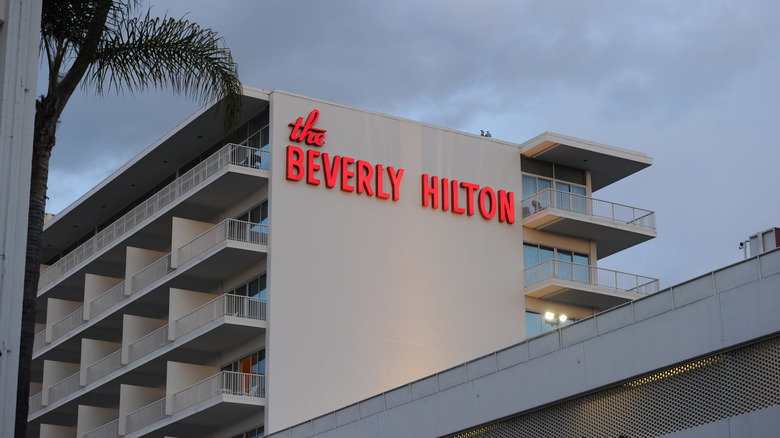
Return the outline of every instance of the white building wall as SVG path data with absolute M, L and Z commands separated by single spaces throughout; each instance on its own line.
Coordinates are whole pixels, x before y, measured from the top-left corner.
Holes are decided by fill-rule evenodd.
M 512 225 L 491 219 L 422 207 L 421 175 L 428 174 L 514 192 L 516 212 L 521 199 L 520 153 L 515 145 L 278 92 L 272 93 L 272 168 L 270 185 L 269 312 L 268 347 L 269 398 L 267 427 L 270 432 L 519 341 L 524 337 L 524 303 L 522 293 L 522 227 L 518 213 Z M 321 112 L 316 127 L 327 130 L 325 144 L 318 148 L 319 152 L 348 157 L 405 170 L 400 186 L 400 200 L 383 199 L 286 179 L 286 146 L 292 143 L 306 151 L 316 147 L 290 141 L 287 124 L 308 116 L 314 108 Z M 389 178 L 385 175 L 384 192 L 391 189 Z M 466 206 L 461 192 L 460 207 Z

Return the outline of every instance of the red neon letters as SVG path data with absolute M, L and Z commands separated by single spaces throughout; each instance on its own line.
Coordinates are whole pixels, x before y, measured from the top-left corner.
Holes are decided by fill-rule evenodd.
M 400 186 L 404 171 L 403 167 L 396 170 L 393 166 L 373 165 L 366 161 L 338 155 L 331 156 L 316 149 L 306 149 L 293 145 L 288 145 L 286 153 L 286 178 L 291 181 L 305 180 L 308 185 L 318 186 L 323 182 L 328 189 L 334 189 L 338 184 L 341 191 L 396 201 L 400 200 Z M 422 206 L 462 215 L 473 216 L 477 210 L 484 220 L 493 219 L 497 213 L 499 222 L 515 223 L 514 193 L 502 190 L 494 191 L 491 187 L 434 176 L 422 174 Z M 326 130 L 314 127 L 321 113 L 315 108 L 310 113 L 306 121 L 300 116 L 291 126 L 290 140 L 318 147 L 324 145 Z M 459 197 L 465 196 L 465 208 L 460 205 Z
M 318 110 L 314 108 L 309 115 L 305 123 L 303 121 L 303 117 L 298 117 L 297 121 L 288 125 L 292 127 L 290 136 L 290 140 L 298 142 L 303 141 L 307 144 L 317 146 L 322 146 L 324 143 L 326 130 L 314 128 L 314 125 L 317 121 L 320 114 Z
M 318 150 L 310 149 L 305 152 L 299 147 L 292 145 L 287 145 L 287 158 L 286 179 L 293 181 L 299 181 L 305 178 L 307 183 L 313 185 L 320 185 L 322 177 L 327 188 L 334 188 L 338 182 L 342 191 L 347 192 L 354 192 L 368 196 L 375 196 L 381 199 L 391 199 L 397 202 L 400 198 L 400 185 L 405 169 L 396 169 L 391 166 L 386 167 L 387 178 L 391 189 L 390 193 L 385 192 L 384 166 L 380 164 L 374 166 L 369 162 L 336 155 L 331 158 L 328 153 L 322 153 Z
M 499 222 L 515 223 L 514 210 L 514 194 L 500 189 L 497 194 L 492 188 L 485 186 L 481 188 L 476 184 L 446 179 L 422 174 L 422 206 L 437 209 L 441 206 L 442 211 L 450 211 L 455 214 L 466 214 L 470 216 L 475 215 L 475 192 L 478 192 L 476 202 L 480 215 L 487 220 L 492 219 L 499 212 Z M 466 203 L 466 208 L 460 207 L 459 202 L 459 194 L 463 192 L 459 189 L 465 189 Z

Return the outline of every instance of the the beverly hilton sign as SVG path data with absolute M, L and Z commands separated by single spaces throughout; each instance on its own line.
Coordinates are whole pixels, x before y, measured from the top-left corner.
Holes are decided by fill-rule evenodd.
M 329 189 L 339 187 L 341 191 L 396 201 L 400 199 L 400 186 L 405 169 L 379 164 L 374 165 L 367 161 L 338 155 L 331 155 L 318 149 L 325 144 L 325 135 L 327 130 L 314 127 L 321 113 L 315 108 L 305 121 L 300 116 L 295 122 L 288 124 L 291 128 L 290 140 L 313 147 L 305 149 L 292 144 L 287 146 L 286 178 L 291 181 L 302 181 L 315 186 L 323 183 Z M 424 174 L 421 177 L 421 192 L 422 206 L 458 214 L 475 215 L 477 211 L 486 221 L 497 217 L 499 222 L 514 223 L 514 192 L 502 190 L 495 191 L 492 187 Z M 387 173 L 389 186 L 385 186 L 383 175 Z

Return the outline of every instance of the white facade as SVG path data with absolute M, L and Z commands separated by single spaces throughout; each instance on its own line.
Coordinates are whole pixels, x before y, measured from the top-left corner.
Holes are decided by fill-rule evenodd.
M 32 436 L 252 436 L 250 430 L 276 431 L 408 382 L 518 342 L 543 329 L 540 315 L 548 311 L 574 320 L 657 291 L 657 280 L 596 267 L 599 259 L 656 236 L 653 212 L 598 200 L 591 193 L 650 165 L 651 159 L 642 154 L 547 132 L 519 145 L 277 91 L 245 89 L 245 125 L 224 140 L 212 107 L 202 109 L 46 224 L 44 257 L 51 265 L 41 273 L 39 331 L 34 356 L 35 378 L 30 417 Z

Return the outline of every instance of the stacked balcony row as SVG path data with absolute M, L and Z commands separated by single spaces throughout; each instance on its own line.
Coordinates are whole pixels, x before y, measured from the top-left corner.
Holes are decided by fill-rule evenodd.
M 164 387 L 151 387 L 121 383 L 118 389 L 119 404 L 111 407 L 104 404 L 78 404 L 73 411 L 78 420 L 75 425 L 40 424 L 40 437 L 75 438 L 106 438 L 177 435 L 201 435 L 209 429 L 207 425 L 213 417 L 226 421 L 236 421 L 246 416 L 255 415 L 265 406 L 266 388 L 265 376 L 260 374 L 223 371 L 213 367 L 169 361 L 165 364 L 167 378 Z
M 173 217 L 171 243 L 175 250 L 168 253 L 133 247 L 125 247 L 125 278 L 111 277 L 88 273 L 84 274 L 83 302 L 53 298 L 46 298 L 46 325 L 40 324 L 34 348 L 34 374 L 40 379 L 32 385 L 30 404 L 30 422 L 40 425 L 41 435 L 45 436 L 44 430 L 63 423 L 59 417 L 75 416 L 91 402 L 100 401 L 99 406 L 119 402 L 101 399 L 100 393 L 120 394 L 120 386 L 137 384 L 138 376 L 154 375 L 166 361 L 197 366 L 192 351 L 217 351 L 261 338 L 267 316 L 267 306 L 264 299 L 228 294 L 214 295 L 214 286 L 227 279 L 241 276 L 240 272 L 250 270 L 266 257 L 268 233 L 264 225 L 231 219 L 214 224 Z M 171 399 L 181 399 L 159 374 L 152 382 L 167 386 Z M 179 402 L 165 411 L 172 417 L 186 407 Z M 264 379 L 261 391 L 255 390 L 249 394 L 264 394 Z M 217 393 L 228 394 L 218 385 Z M 202 396 L 207 398 L 214 394 L 201 392 Z
M 546 232 L 595 242 L 597 259 L 603 258 L 655 237 L 656 233 L 654 212 L 630 206 L 619 204 L 569 192 L 547 188 L 522 200 L 523 227 Z M 573 305 L 606 309 L 659 291 L 659 281 L 653 278 L 600 268 L 593 264 L 581 264 L 566 260 L 550 259 L 524 269 L 524 294 L 529 297 L 560 302 Z
M 222 184 L 211 188 L 212 192 L 225 185 L 236 188 L 231 191 L 220 191 L 224 193 L 233 193 L 239 197 L 245 194 L 240 189 L 248 185 L 236 181 L 242 175 L 268 177 L 269 155 L 268 150 L 232 144 L 228 144 L 157 192 L 117 220 L 98 232 L 90 239 L 49 266 L 42 266 L 38 288 L 40 296 L 101 255 L 107 250 L 157 219 L 163 214 L 175 208 L 206 187 L 213 186 L 215 181 L 223 179 Z

